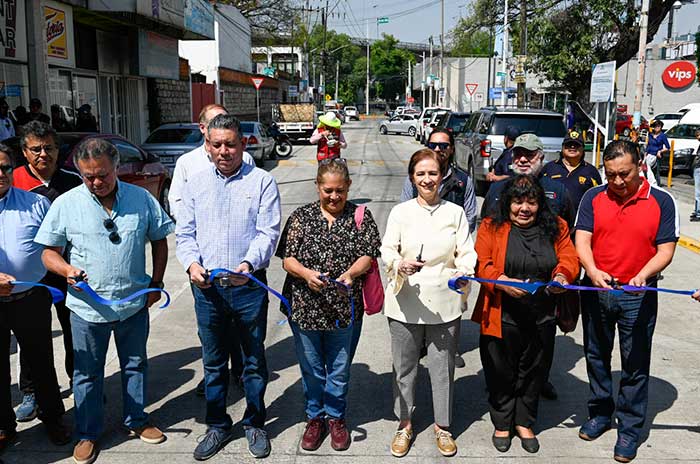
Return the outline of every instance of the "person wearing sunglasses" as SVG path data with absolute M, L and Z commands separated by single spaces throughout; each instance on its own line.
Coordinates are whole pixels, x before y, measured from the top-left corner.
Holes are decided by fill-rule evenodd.
M 13 183 L 15 187 L 44 196 L 51 202 L 55 201 L 59 196 L 82 184 L 80 176 L 73 172 L 60 168 L 58 163 L 59 141 L 55 130 L 48 124 L 38 121 L 31 121 L 24 126 L 20 140 L 20 146 L 27 163 L 15 170 Z M 21 422 L 32 421 L 38 414 L 34 383 L 31 370 L 25 360 L 21 346 L 19 351 L 20 365 L 19 386 L 23 396 L 22 402 L 16 411 L 17 420 Z M 72 388 L 73 362 L 72 333 L 70 323 L 70 312 L 64 300 L 54 304 L 63 335 L 63 342 L 65 354 L 64 363 L 66 374 L 70 380 Z M 45 283 L 58 289 L 65 293 L 68 286 L 65 278 L 49 271 L 44 278 Z
M 62 418 L 65 411 L 53 362 L 53 347 L 51 325 L 51 297 L 45 289 L 12 284 L 13 281 L 39 282 L 45 276 L 46 269 L 41 260 L 43 247 L 33 240 L 51 205 L 45 197 L 12 187 L 14 164 L 9 154 L 12 149 L 0 143 L 0 316 L 0 361 L 2 359 L 0 389 L 0 450 L 4 449 L 17 436 L 15 416 L 11 402 L 10 353 L 10 330 L 14 333 L 23 354 L 26 366 L 32 370 L 38 404 L 40 408 L 39 417 L 45 426 L 51 441 L 57 445 L 64 445 L 71 440 L 70 430 L 63 424 Z
M 0 142 L 15 136 L 15 131 L 14 124 L 12 120 L 9 115 L 9 106 L 7 102 L 4 97 L 0 99 Z
M 69 286 L 66 304 L 71 312 L 74 360 L 73 390 L 75 402 L 75 435 L 78 440 L 73 453 L 75 462 L 93 462 L 97 453 L 97 442 L 104 429 L 104 408 L 103 399 L 104 371 L 110 336 L 114 333 L 123 382 L 123 423 L 131 436 L 139 437 L 144 443 L 157 444 L 165 440 L 165 435 L 150 420 L 144 409 L 147 402 L 147 341 L 149 329 L 149 310 L 161 297 L 160 292 L 153 292 L 119 305 L 102 305 L 74 287 L 79 281 L 85 281 L 104 299 L 119 300 L 147 288 L 163 289 L 163 278 L 168 258 L 167 236 L 173 232 L 174 225 L 155 197 L 143 188 L 119 181 L 117 177 L 119 153 L 113 144 L 103 138 L 91 137 L 81 142 L 73 158 L 84 184 L 67 192 L 54 201 L 34 241 L 45 246 L 43 262 L 50 271 L 63 276 Z M 146 273 L 146 247 L 149 241 L 151 246 L 153 269 L 151 277 Z M 63 257 L 67 249 L 68 261 Z
M 548 163 L 543 167 L 541 175 L 563 184 L 568 192 L 576 212 L 581 199 L 586 191 L 603 183 L 600 174 L 596 168 L 585 160 L 584 143 L 582 134 L 576 131 L 570 131 L 563 140 L 561 154 L 558 160 Z
M 252 164 L 244 163 L 241 125 L 237 118 L 228 114 L 219 114 L 210 121 L 206 133 L 206 148 L 213 162 L 208 169 L 195 173 L 186 183 L 176 229 L 178 260 L 190 277 L 204 367 L 207 431 L 192 453 L 195 460 L 205 460 L 214 456 L 236 436 L 231 416 L 227 412 L 227 396 L 229 384 L 228 358 L 232 342 L 230 333 L 233 322 L 243 351 L 243 380 L 247 405 L 242 422 L 250 454 L 258 458 L 270 455 L 271 445 L 265 430 L 266 410 L 264 398 L 269 376 L 265 354 L 265 337 L 267 324 L 268 292 L 245 275 L 228 274 L 213 280 L 208 276 L 211 269 L 222 268 L 241 274 L 250 274 L 263 283 L 267 281 L 267 270 L 280 234 L 281 204 L 277 184 L 273 176 Z

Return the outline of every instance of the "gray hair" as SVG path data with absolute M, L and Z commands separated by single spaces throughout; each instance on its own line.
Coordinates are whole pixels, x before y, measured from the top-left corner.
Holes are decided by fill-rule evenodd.
M 242 132 L 241 125 L 239 120 L 235 116 L 228 114 L 219 114 L 212 119 L 209 123 L 207 127 L 207 135 L 210 134 L 212 129 L 234 130 L 240 139 Z
M 97 137 L 90 137 L 80 143 L 73 159 L 75 166 L 78 167 L 78 162 L 82 160 L 93 159 L 98 159 L 104 157 L 108 157 L 115 168 L 119 165 L 119 153 L 116 147 L 112 143 L 105 139 Z
M 52 126 L 44 122 L 39 121 L 31 121 L 22 126 L 22 135 L 20 140 L 21 148 L 22 149 L 26 148 L 27 144 L 27 140 L 30 136 L 41 139 L 51 136 L 54 144 L 58 144 L 59 141 L 57 133 Z

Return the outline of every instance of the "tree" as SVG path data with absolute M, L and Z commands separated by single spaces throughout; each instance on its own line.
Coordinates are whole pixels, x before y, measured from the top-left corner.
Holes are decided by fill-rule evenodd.
M 484 30 L 479 30 L 471 31 L 462 26 L 458 23 L 451 33 L 451 50 L 450 55 L 454 57 L 475 56 L 491 56 L 492 52 L 492 41 L 491 32 Z M 465 20 L 460 18 L 460 22 Z
M 375 86 L 376 96 L 387 100 L 393 100 L 398 96 L 400 97 L 404 95 L 407 83 L 408 73 L 407 69 L 409 61 L 413 64 L 415 63 L 415 56 L 410 52 L 396 47 L 398 40 L 391 35 L 382 34 L 382 39 L 374 42 L 371 47 L 370 63 L 372 76 Z
M 290 11 L 293 11 L 293 6 L 290 0 L 217 0 L 215 3 L 230 5 L 236 7 L 241 13 L 250 23 L 252 35 L 258 37 L 272 37 L 288 36 L 292 27 Z
M 638 22 L 639 8 L 635 0 L 545 0 L 527 10 L 528 45 L 528 70 L 542 74 L 556 88 L 569 91 L 574 99 L 587 103 L 592 65 L 599 62 L 614 61 L 621 65 L 637 55 L 640 31 Z M 453 34 L 467 34 L 483 28 L 500 27 L 503 21 L 503 1 L 478 0 L 472 5 L 468 17 L 457 25 L 461 28 Z M 648 23 L 647 43 L 651 41 L 673 4 L 675 0 L 650 0 Z M 510 2 L 515 4 L 509 12 L 509 22 L 517 26 L 518 2 Z M 517 34 L 513 34 L 514 50 L 518 49 Z

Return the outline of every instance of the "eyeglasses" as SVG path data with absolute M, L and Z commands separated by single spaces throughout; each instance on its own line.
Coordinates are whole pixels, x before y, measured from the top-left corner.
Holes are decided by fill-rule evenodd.
M 14 169 L 15 168 L 11 165 L 7 164 L 8 165 L 0 165 L 0 171 L 5 174 L 8 175 L 12 173 Z
M 26 147 L 26 149 L 37 155 L 41 154 L 43 150 L 47 153 L 51 153 L 57 148 L 53 145 L 40 145 L 38 146 L 30 147 Z
M 333 163 L 335 163 L 341 165 L 347 166 L 347 161 L 345 158 L 341 158 L 337 157 L 339 158 L 326 158 L 320 161 L 319 162 L 319 166 L 326 165 Z
M 116 225 L 113 220 L 111 218 L 103 220 L 103 225 L 107 231 L 111 231 L 108 237 L 110 241 L 114 244 L 119 243 L 121 239 L 119 234 L 116 229 Z
M 426 146 L 432 150 L 434 150 L 439 147 L 441 151 L 444 151 L 448 149 L 452 145 L 448 142 L 428 142 Z

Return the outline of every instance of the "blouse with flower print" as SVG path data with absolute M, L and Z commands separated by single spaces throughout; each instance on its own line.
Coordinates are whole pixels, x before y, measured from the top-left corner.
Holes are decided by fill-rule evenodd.
M 364 256 L 375 258 L 380 255 L 379 249 L 381 242 L 378 228 L 369 210 L 365 209 L 364 217 L 360 230 L 356 226 L 354 216 L 357 206 L 347 201 L 342 212 L 329 228 L 328 222 L 321 212 L 319 201 L 298 208 L 292 213 L 287 222 L 277 255 L 283 258 L 296 258 L 304 267 L 323 273 L 327 273 L 330 278 L 336 279 L 344 273 L 360 258 Z M 351 317 L 350 298 L 334 284 L 330 283 L 319 292 L 311 291 L 305 280 L 287 274 L 284 286 L 283 293 L 292 305 L 292 320 L 304 330 L 333 330 L 349 326 Z M 353 280 L 352 291 L 355 307 L 355 320 L 361 320 L 364 310 L 362 288 L 365 276 Z

